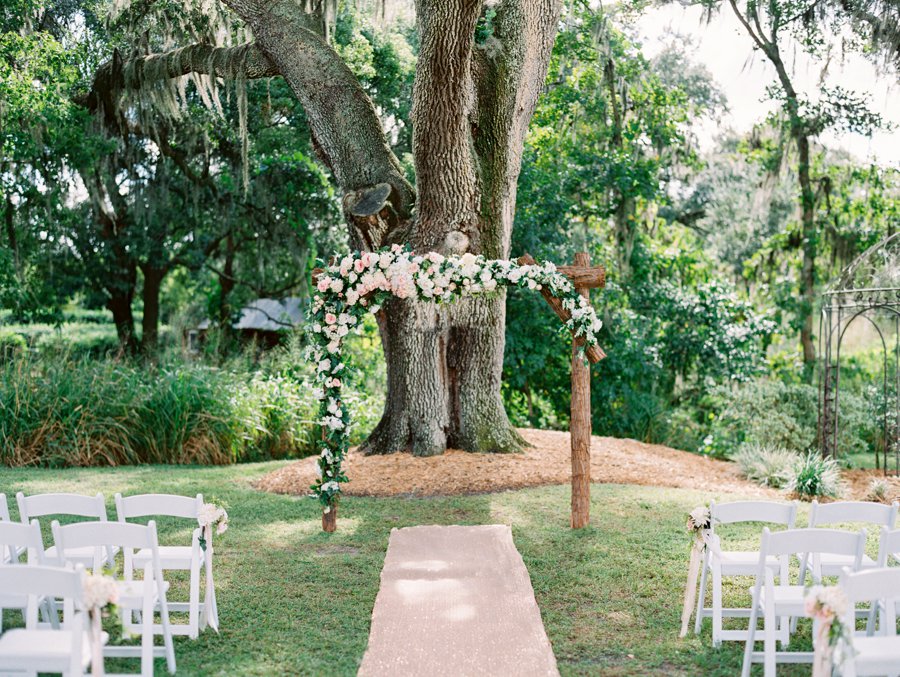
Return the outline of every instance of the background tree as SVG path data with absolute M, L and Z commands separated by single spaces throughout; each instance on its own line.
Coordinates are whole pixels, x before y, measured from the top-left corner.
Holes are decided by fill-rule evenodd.
M 883 125 L 880 116 L 870 113 L 864 98 L 840 88 L 823 88 L 819 100 L 811 100 L 798 90 L 783 54 L 784 43 L 789 41 L 813 56 L 824 54 L 829 39 L 840 33 L 833 28 L 834 16 L 829 27 L 809 18 L 817 13 L 815 0 L 775 0 L 763 4 L 755 0 L 727 0 L 727 5 L 752 41 L 754 49 L 759 49 L 774 68 L 777 78 L 777 86 L 770 88 L 770 95 L 781 104 L 771 123 L 784 129 L 796 154 L 796 174 L 799 191 L 798 197 L 800 226 L 792 243 L 802 254 L 800 281 L 800 301 L 797 305 L 800 344 L 807 369 L 807 378 L 811 379 L 816 355 L 813 331 L 813 318 L 816 299 L 816 260 L 819 242 L 815 219 L 818 197 L 816 180 L 812 173 L 812 140 L 828 128 L 867 133 Z M 704 0 L 703 4 L 711 8 L 718 8 L 726 2 Z

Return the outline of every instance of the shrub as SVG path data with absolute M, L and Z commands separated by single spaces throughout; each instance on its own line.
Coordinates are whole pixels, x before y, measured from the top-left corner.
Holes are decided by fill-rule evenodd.
M 316 400 L 303 370 L 295 374 L 275 373 L 262 369 L 253 371 L 233 365 L 218 368 L 200 363 L 173 361 L 154 367 L 113 360 L 74 359 L 64 356 L 27 356 L 0 364 L 0 462 L 7 465 L 77 466 L 151 463 L 214 464 L 294 457 L 316 452 Z M 354 421 L 367 431 L 381 410 L 379 398 L 362 396 L 349 387 L 346 398 Z
M 798 460 L 798 454 L 782 447 L 761 445 L 756 443 L 743 444 L 734 457 L 740 468 L 743 475 L 748 479 L 762 485 L 774 488 L 782 488 L 789 482 Z
M 887 480 L 883 478 L 873 478 L 870 483 L 867 492 L 866 499 L 870 501 L 886 503 L 888 499 L 889 492 L 891 487 Z
M 19 334 L 7 331 L 0 331 L 0 361 L 10 360 L 20 356 L 27 350 L 27 343 L 24 338 Z
M 814 451 L 798 457 L 785 488 L 794 493 L 801 499 L 808 500 L 819 497 L 838 497 L 842 491 L 839 466 L 832 458 L 824 458 Z
M 747 383 L 713 388 L 701 403 L 710 421 L 709 432 L 700 451 L 714 456 L 727 457 L 744 444 L 781 447 L 798 452 L 805 452 L 815 447 L 818 416 L 818 389 L 814 386 L 796 383 L 787 383 L 767 378 L 761 378 Z M 862 453 L 873 450 L 877 435 L 878 421 L 871 416 L 871 408 L 864 399 L 850 393 L 841 393 L 841 428 L 838 446 L 840 455 Z

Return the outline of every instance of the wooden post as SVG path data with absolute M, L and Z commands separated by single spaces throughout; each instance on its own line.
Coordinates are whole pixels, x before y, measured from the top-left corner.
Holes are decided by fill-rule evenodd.
M 590 458 L 591 422 L 590 367 L 577 343 L 573 340 L 571 375 L 571 407 L 570 424 L 571 458 L 572 469 L 571 474 L 571 528 L 576 529 L 583 528 L 589 525 L 590 501 Z M 575 266 L 587 268 L 590 266 L 590 256 L 583 251 L 575 254 Z M 576 285 L 577 291 L 589 299 L 589 291 L 587 287 Z
M 332 533 L 336 531 L 337 521 L 337 507 L 333 505 L 328 513 L 323 510 L 322 519 L 322 528 L 324 532 Z

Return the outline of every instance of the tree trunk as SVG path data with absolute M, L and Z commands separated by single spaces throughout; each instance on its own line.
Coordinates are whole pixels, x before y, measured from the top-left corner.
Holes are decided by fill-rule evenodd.
M 144 276 L 142 294 L 143 306 L 141 350 L 145 357 L 152 358 L 156 356 L 159 346 L 160 293 L 162 283 L 168 271 L 168 268 L 156 268 L 148 265 L 140 267 Z
M 412 225 L 411 243 L 416 251 L 475 252 L 493 258 L 508 258 L 524 135 L 545 76 L 554 37 L 558 6 L 552 2 L 503 3 L 494 19 L 492 39 L 504 47 L 497 55 L 471 40 L 481 3 L 461 0 L 416 3 L 421 46 L 413 95 L 413 146 L 418 190 L 417 219 Z M 388 390 L 384 416 L 362 448 L 367 453 L 389 453 L 410 448 L 414 455 L 436 455 L 448 447 L 484 452 L 518 452 L 525 443 L 510 424 L 500 394 L 505 334 L 505 292 L 493 297 L 463 300 L 446 309 L 397 301 L 387 304 L 380 323 L 388 369 Z
M 611 186 L 612 191 L 615 195 L 614 232 L 617 270 L 620 280 L 627 280 L 631 273 L 631 259 L 637 233 L 637 225 L 634 218 L 636 209 L 635 199 L 617 186 Z M 610 56 L 604 66 L 604 81 L 607 91 L 611 116 L 611 144 L 620 152 L 624 150 L 623 121 L 626 111 L 621 108 L 617 91 L 617 79 L 614 61 Z
M 17 279 L 21 280 L 21 268 L 19 250 L 14 218 L 15 208 L 11 194 L 5 196 L 5 209 L 4 220 L 8 245 L 13 255 L 13 261 L 15 274 Z
M 121 351 L 126 355 L 131 356 L 137 354 L 138 346 L 134 331 L 135 327 L 132 306 L 134 287 L 129 288 L 119 288 L 112 290 L 107 301 L 107 307 L 112 312 Z
M 813 376 L 816 354 L 813 336 L 813 314 L 815 302 L 815 258 L 817 250 L 817 235 L 815 221 L 815 197 L 810 178 L 810 142 L 802 129 L 797 129 L 795 138 L 798 148 L 798 177 L 801 189 L 802 231 L 803 236 L 802 249 L 801 290 L 802 297 L 801 312 L 802 323 L 800 337 L 805 366 L 805 377 L 811 381 Z

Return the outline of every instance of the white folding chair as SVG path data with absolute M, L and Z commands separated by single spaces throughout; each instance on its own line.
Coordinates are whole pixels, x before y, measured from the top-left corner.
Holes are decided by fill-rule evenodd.
M 26 627 L 7 630 L 0 638 L 0 674 L 35 675 L 39 673 L 59 673 L 72 677 L 84 675 L 91 662 L 89 626 L 82 608 L 82 569 L 73 570 L 57 567 L 0 565 L 0 594 L 16 594 L 27 596 Z M 39 628 L 37 610 L 41 599 L 56 598 L 62 599 L 63 621 L 60 629 Z M 104 634 L 101 643 L 107 639 Z
M 879 551 L 877 561 L 877 568 L 883 568 L 900 564 L 900 529 L 890 529 L 884 526 L 881 531 L 879 546 Z
M 192 640 L 198 637 L 201 606 L 200 597 L 200 576 L 204 561 L 204 553 L 200 545 L 201 530 L 198 526 L 192 531 L 191 546 L 159 546 L 159 556 L 162 569 L 189 571 L 190 578 L 189 599 L 187 603 L 169 601 L 169 611 L 188 613 L 188 623 L 171 623 L 172 633 L 178 635 L 188 635 Z M 164 494 L 147 494 L 124 497 L 117 493 L 115 498 L 118 520 L 123 523 L 127 520 L 152 516 L 165 516 L 189 519 L 196 526 L 199 511 L 203 504 L 202 494 L 192 497 Z M 132 554 L 129 550 L 125 551 L 124 564 L 126 572 L 135 568 L 142 569 L 150 560 L 150 550 L 144 549 Z
M 16 495 L 21 521 L 24 525 L 36 517 L 64 515 L 82 517 L 107 522 L 107 512 L 103 495 L 88 496 L 76 494 L 60 493 L 39 494 L 25 497 L 24 493 L 20 492 Z M 88 568 L 94 565 L 93 549 L 85 548 L 80 552 L 72 550 L 67 558 L 70 563 L 79 563 Z M 49 565 L 58 565 L 62 562 L 54 545 L 45 550 L 45 562 Z M 107 549 L 105 564 L 112 564 L 118 551 L 117 547 Z
M 11 521 L 6 494 L 4 493 L 0 493 L 0 523 L 10 523 Z M 10 563 L 12 560 L 11 552 L 4 548 L 0 557 L 0 564 Z M 15 559 L 17 560 L 22 553 L 18 550 L 15 551 Z
M 719 536 L 714 532 L 717 525 L 753 522 L 782 525 L 789 529 L 794 527 L 797 511 L 797 502 L 783 503 L 767 501 L 741 501 L 721 504 L 710 503 L 712 541 L 705 553 L 698 598 L 694 633 L 700 634 L 703 618 L 712 617 L 712 640 L 714 646 L 719 646 L 722 641 L 745 641 L 747 636 L 746 630 L 723 630 L 723 617 L 750 617 L 750 608 L 723 608 L 722 593 L 723 577 L 752 576 L 756 573 L 759 556 L 759 551 L 745 551 L 723 550 Z M 767 563 L 781 580 L 787 575 L 788 558 L 771 557 Z M 711 575 L 712 607 L 705 607 L 707 574 Z
M 864 529 L 857 533 L 828 529 L 798 529 L 772 533 L 764 527 L 762 537 L 755 584 L 752 589 L 752 604 L 741 677 L 749 677 L 752 662 L 764 662 L 764 677 L 776 677 L 776 663 L 812 662 L 813 652 L 800 652 L 776 651 L 776 640 L 782 641 L 782 647 L 786 646 L 789 638 L 787 623 L 782 623 L 776 628 L 776 619 L 788 617 L 805 617 L 805 577 L 800 577 L 798 586 L 787 584 L 785 578 L 776 586 L 773 569 L 768 565 L 768 558 L 805 553 L 810 557 L 809 570 L 814 582 L 820 582 L 822 574 L 820 563 L 824 555 L 844 555 L 854 569 L 860 568 L 865 546 L 866 533 Z M 764 621 L 763 632 L 764 652 L 753 651 L 757 630 L 757 621 L 761 613 Z
M 883 568 L 895 565 L 900 564 L 900 529 L 893 530 L 883 527 L 881 533 L 879 544 L 879 550 L 876 563 L 878 568 Z M 867 624 L 867 632 L 870 636 L 874 632 L 876 616 L 877 606 L 873 605 L 869 611 L 869 616 Z M 894 612 L 900 611 L 900 604 Z
M 852 629 L 855 623 L 854 609 L 860 602 L 870 602 L 873 608 L 878 607 L 881 611 L 880 626 L 878 636 L 853 636 L 851 649 L 839 673 L 845 677 L 883 676 L 896 677 L 900 674 L 900 638 L 896 634 L 896 610 L 900 601 L 900 568 L 871 568 L 858 572 L 844 571 L 839 584 L 849 601 L 847 614 L 843 621 Z
M 811 506 L 809 524 L 810 528 L 841 524 L 868 525 L 893 529 L 897 518 L 898 510 L 898 502 L 888 505 L 872 502 L 844 501 L 821 504 L 814 500 Z M 851 560 L 845 556 L 831 554 L 821 556 L 822 576 L 840 576 L 844 568 L 851 565 Z M 864 554 L 861 568 L 871 568 L 876 566 L 875 560 Z M 803 556 L 801 575 L 807 566 L 807 558 Z
M 126 629 L 141 635 L 141 647 L 111 646 L 104 649 L 104 657 L 141 657 L 141 676 L 152 677 L 154 656 L 166 657 L 168 671 L 174 675 L 176 666 L 173 641 L 166 598 L 168 583 L 163 579 L 159 556 L 156 524 L 152 521 L 147 525 L 100 522 L 85 522 L 61 526 L 54 520 L 52 527 L 55 543 L 60 556 L 66 561 L 70 552 L 81 552 L 89 548 L 94 554 L 94 568 L 98 569 L 105 563 L 106 553 L 111 546 L 117 546 L 126 551 L 147 549 L 151 556 L 143 569 L 143 580 L 135 580 L 128 570 L 124 571 L 124 579 L 117 582 L 119 593 L 118 606 L 123 615 L 123 624 Z M 130 622 L 131 616 L 136 610 L 141 613 L 141 623 L 137 625 Z M 154 647 L 154 634 L 162 634 L 164 646 Z M 159 609 L 161 625 L 154 625 L 154 609 Z
M 43 543 L 40 528 L 37 520 L 33 520 L 29 525 L 6 521 L 0 521 L 0 550 L 3 554 L 6 566 L 21 565 L 21 555 L 26 552 L 28 565 L 44 566 L 44 554 Z M 25 612 L 28 600 L 27 595 L 18 592 L 0 593 L 0 627 L 2 627 L 3 610 L 8 609 L 16 609 Z M 54 617 L 48 610 L 46 606 L 46 600 L 41 600 L 41 613 L 52 622 Z M 57 618 L 55 627 L 59 627 Z

